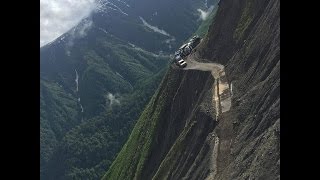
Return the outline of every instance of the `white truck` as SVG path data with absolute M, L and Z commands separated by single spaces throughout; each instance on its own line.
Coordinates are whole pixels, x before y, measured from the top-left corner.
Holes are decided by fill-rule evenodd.
M 187 66 L 187 63 L 182 59 L 178 61 L 177 64 L 179 67 L 183 68 Z
M 183 68 L 187 66 L 187 63 L 182 59 L 187 56 L 191 53 L 192 49 L 193 49 L 200 43 L 201 39 L 200 37 L 196 36 L 195 36 L 191 38 L 188 43 L 184 44 L 176 51 L 174 56 L 174 60 L 177 66 Z

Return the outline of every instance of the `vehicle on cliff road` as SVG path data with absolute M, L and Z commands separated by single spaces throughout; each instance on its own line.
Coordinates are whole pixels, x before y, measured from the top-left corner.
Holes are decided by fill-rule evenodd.
M 187 63 L 182 59 L 188 56 L 196 46 L 200 43 L 201 39 L 199 36 L 195 36 L 191 38 L 188 43 L 182 45 L 175 53 L 174 57 L 174 61 L 178 67 L 179 67 L 183 68 L 187 66 Z
M 189 42 L 191 47 L 192 47 L 192 49 L 196 47 L 201 41 L 201 38 L 200 37 L 196 35 L 197 36 L 192 37 Z
M 187 63 L 182 59 L 180 60 L 176 63 L 177 65 L 178 66 L 182 68 L 186 67 L 187 65 Z

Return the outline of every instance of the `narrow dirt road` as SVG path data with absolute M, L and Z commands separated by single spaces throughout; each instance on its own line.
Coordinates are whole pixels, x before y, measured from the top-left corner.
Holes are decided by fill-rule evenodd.
M 216 121 L 219 122 L 218 126 L 213 133 L 215 138 L 212 142 L 213 147 L 210 158 L 211 163 L 209 168 L 210 170 L 208 175 L 206 179 L 214 179 L 218 172 L 220 172 L 222 167 L 225 167 L 228 161 L 230 152 L 231 137 L 232 129 L 230 122 L 225 120 L 225 116 L 231 107 L 231 98 L 233 94 L 231 90 L 232 86 L 228 81 L 226 75 L 224 66 L 220 64 L 214 63 L 204 63 L 198 62 L 196 57 L 192 54 L 185 59 L 187 63 L 187 67 L 182 70 L 190 70 L 211 71 L 212 76 L 215 80 L 212 89 L 212 105 L 216 112 Z
M 214 90 L 213 94 L 212 101 L 216 110 L 216 117 L 218 118 L 219 114 L 229 111 L 231 107 L 231 93 L 229 85 L 229 83 L 227 80 L 224 66 L 220 64 L 214 63 L 204 63 L 198 62 L 196 61 L 194 56 L 190 55 L 184 60 L 187 62 L 187 66 L 182 70 L 189 70 L 193 69 L 194 70 L 207 71 L 211 71 L 211 73 L 215 80 L 213 90 Z

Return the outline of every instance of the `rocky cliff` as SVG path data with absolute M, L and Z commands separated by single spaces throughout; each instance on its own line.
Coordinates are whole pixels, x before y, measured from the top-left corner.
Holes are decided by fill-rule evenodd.
M 223 0 L 205 38 L 194 52 L 186 60 L 188 64 L 187 68 L 183 70 L 172 65 L 162 81 L 161 85 L 138 121 L 129 139 L 106 174 L 103 179 L 264 179 L 280 179 L 280 18 L 280 0 L 263 0 L 259 1 L 247 0 L 240 1 L 232 0 Z

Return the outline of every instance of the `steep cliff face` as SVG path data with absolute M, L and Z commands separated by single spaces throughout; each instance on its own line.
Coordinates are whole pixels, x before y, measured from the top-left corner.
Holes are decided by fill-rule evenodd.
M 103 179 L 224 179 L 280 179 L 280 23 L 280 0 L 264 0 L 258 1 L 246 0 L 242 1 L 230 0 L 222 0 L 214 21 L 209 30 L 207 35 L 194 53 L 187 59 L 188 65 L 184 70 L 171 66 L 160 87 L 138 121 L 129 139 Z
M 208 83 L 212 82 L 210 73 L 204 72 L 188 71 L 187 73 L 177 69 L 172 69 L 167 74 L 163 80 L 160 88 L 151 101 L 139 119 L 130 137 L 110 169 L 104 178 L 105 179 L 151 179 L 163 159 L 166 155 L 173 144 L 188 121 L 188 117 L 195 113 L 194 109 L 199 103 L 199 98 L 204 96 L 202 91 Z
M 76 26 L 52 42 L 40 48 L 40 178 L 44 180 L 51 179 L 100 179 L 104 174 L 127 139 L 136 121 L 158 87 L 168 67 L 169 54 L 194 32 L 202 22 L 199 10 L 209 12 L 209 9 L 217 4 L 218 0 L 186 0 L 182 1 L 162 0 L 98 0 L 96 9 Z

